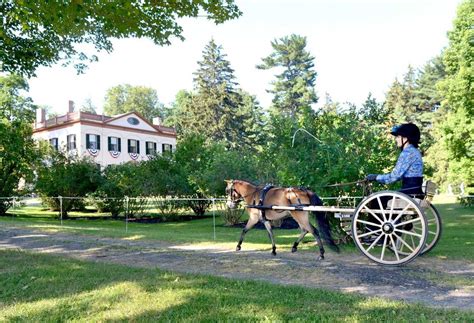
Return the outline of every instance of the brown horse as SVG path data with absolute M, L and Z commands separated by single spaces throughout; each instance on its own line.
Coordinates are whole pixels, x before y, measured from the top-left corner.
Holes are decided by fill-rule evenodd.
M 258 208 L 258 206 L 267 206 L 322 205 L 322 202 L 317 195 L 310 191 L 303 188 L 292 188 L 272 187 L 263 194 L 264 187 L 255 185 L 249 182 L 241 180 L 226 180 L 227 206 L 231 209 L 235 208 L 241 201 L 245 202 L 247 206 L 251 206 L 247 210 L 249 214 L 249 219 L 241 234 L 236 250 L 239 251 L 246 233 L 259 221 L 263 223 L 268 232 L 272 245 L 272 254 L 276 256 L 276 248 L 271 227 L 270 220 L 276 220 L 281 219 L 289 214 L 296 220 L 301 230 L 301 234 L 294 243 L 292 248 L 292 252 L 297 251 L 297 246 L 303 239 L 305 235 L 309 232 L 314 236 L 318 244 L 320 252 L 318 259 L 324 259 L 324 255 L 325 251 L 318 230 L 310 223 L 308 211 L 287 211 L 266 209 Z M 335 244 L 331 236 L 329 228 L 329 224 L 324 212 L 313 212 L 316 216 L 318 224 L 324 239 L 333 250 L 338 251 L 338 247 Z M 257 206 L 257 208 L 252 208 L 252 206 Z

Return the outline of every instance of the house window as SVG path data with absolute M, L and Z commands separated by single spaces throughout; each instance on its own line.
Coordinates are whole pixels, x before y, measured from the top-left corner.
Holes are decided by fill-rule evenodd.
M 57 138 L 52 138 L 49 140 L 50 144 L 53 148 L 54 150 L 58 151 L 58 138 L 56 137 Z
M 154 155 L 156 154 L 157 144 L 155 142 L 151 142 L 147 141 L 146 144 L 146 154 L 149 155 Z
M 121 138 L 115 137 L 108 137 L 108 151 L 119 152 L 121 152 Z
M 128 142 L 128 152 L 130 153 L 134 153 L 139 154 L 140 152 L 139 145 L 139 141 L 137 140 L 129 139 Z
M 172 152 L 172 145 L 170 144 L 162 144 L 162 152 Z
M 100 150 L 100 137 L 99 135 L 91 134 L 86 134 L 86 149 L 93 149 Z
M 76 135 L 74 134 L 67 136 L 67 149 L 68 151 L 76 149 Z

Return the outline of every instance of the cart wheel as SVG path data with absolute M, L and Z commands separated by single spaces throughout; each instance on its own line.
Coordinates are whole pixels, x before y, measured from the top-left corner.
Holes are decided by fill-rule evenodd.
M 431 203 L 427 201 L 423 201 L 423 203 L 428 203 L 426 207 L 423 207 L 424 213 L 427 220 L 427 229 L 428 233 L 426 242 L 424 247 L 420 254 L 421 255 L 428 253 L 432 249 L 433 249 L 438 242 L 441 236 L 442 230 L 442 222 L 439 213 L 435 207 Z M 397 241 L 396 245 L 399 253 L 404 254 L 410 254 L 410 249 L 399 241 Z M 402 238 L 413 248 L 414 246 L 410 237 L 405 234 L 402 234 Z M 419 225 L 414 225 L 412 231 L 413 232 L 421 233 L 422 229 Z
M 355 212 L 352 224 L 352 233 L 355 243 L 361 252 L 370 259 L 380 264 L 387 265 L 398 265 L 407 263 L 415 258 L 424 248 L 428 233 L 427 227 L 427 220 L 420 206 L 410 197 L 402 193 L 393 191 L 383 191 L 372 194 L 362 201 L 358 206 Z M 403 245 L 407 251 L 402 253 L 397 245 Z M 416 227 L 417 231 L 412 230 Z

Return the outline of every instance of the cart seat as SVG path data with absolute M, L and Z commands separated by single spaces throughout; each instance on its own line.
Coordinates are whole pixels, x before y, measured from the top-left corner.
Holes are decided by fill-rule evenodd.
M 419 204 L 422 209 L 428 208 L 430 203 L 432 200 L 436 192 L 437 186 L 434 182 L 428 180 L 423 183 L 422 188 L 424 194 L 424 198 L 422 199 L 418 198 L 414 198 L 415 201 Z M 391 209 L 392 208 L 392 204 L 394 203 L 393 207 L 393 209 L 404 209 L 407 204 L 405 201 L 401 200 L 397 200 L 394 202 L 391 198 L 387 203 L 387 209 Z

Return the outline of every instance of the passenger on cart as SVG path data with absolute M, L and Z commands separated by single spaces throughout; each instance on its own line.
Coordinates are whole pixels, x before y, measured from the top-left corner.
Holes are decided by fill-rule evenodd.
M 390 132 L 395 138 L 397 146 L 401 151 L 394 169 L 389 174 L 370 174 L 366 176 L 366 180 L 371 181 L 376 181 L 383 184 L 390 184 L 400 180 L 402 181 L 402 187 L 399 191 L 403 193 L 419 199 L 423 199 L 424 195 L 422 188 L 423 184 L 423 163 L 421 153 L 418 149 L 420 138 L 420 130 L 414 123 L 407 123 L 394 126 Z M 384 196 L 379 199 L 383 207 L 386 209 L 391 197 Z M 371 208 L 379 208 L 378 201 L 374 200 L 369 204 Z M 369 236 L 365 238 L 366 242 L 371 243 L 377 236 Z M 411 224 L 403 228 L 408 231 L 412 229 Z M 377 229 L 368 225 L 366 229 L 373 230 Z M 368 219 L 371 219 L 370 214 Z
M 402 182 L 402 187 L 399 192 L 419 198 L 423 198 L 423 192 L 422 188 L 423 182 L 423 164 L 421 152 L 417 149 L 420 141 L 420 130 L 414 123 L 406 123 L 392 127 L 391 133 L 395 138 L 398 147 L 401 151 L 394 169 L 389 174 L 371 174 L 367 175 L 366 180 L 371 181 L 376 181 L 383 184 L 389 184 L 401 180 Z

